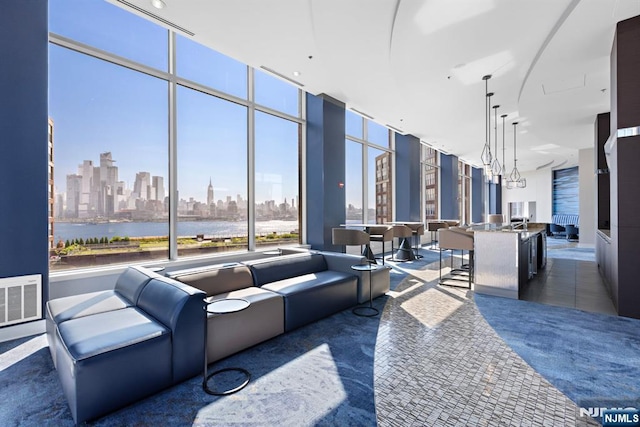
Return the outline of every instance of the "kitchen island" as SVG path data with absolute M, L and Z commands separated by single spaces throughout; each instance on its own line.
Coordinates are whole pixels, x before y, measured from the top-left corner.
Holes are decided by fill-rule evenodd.
M 520 292 L 526 282 L 538 273 L 538 269 L 546 267 L 546 235 L 544 227 L 537 227 L 532 223 L 526 230 L 507 227 L 496 229 L 475 230 L 474 235 L 475 263 L 474 292 L 510 298 L 519 299 Z

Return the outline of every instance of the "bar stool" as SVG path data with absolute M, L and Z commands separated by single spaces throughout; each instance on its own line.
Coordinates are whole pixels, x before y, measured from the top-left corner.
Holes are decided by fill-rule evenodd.
M 361 230 L 342 228 L 332 228 L 332 244 L 337 245 L 351 246 L 355 246 L 359 245 L 361 249 L 360 252 L 363 253 L 363 246 L 369 247 L 370 239 L 369 234 Z M 375 263 L 375 259 L 368 261 Z M 370 252 L 370 248 L 369 250 L 366 252 Z
M 501 214 L 490 214 L 488 217 L 488 223 L 491 224 L 496 224 L 496 225 L 500 224 L 500 225 L 504 223 L 504 216 Z
M 431 248 L 435 250 L 435 246 L 434 243 L 438 241 L 437 237 L 438 233 L 438 229 L 439 230 L 443 228 L 448 228 L 449 226 L 446 222 L 440 221 L 429 221 L 427 224 L 427 231 L 429 231 L 431 236 Z
M 456 286 L 451 281 L 461 281 L 468 282 L 468 289 L 471 289 L 471 285 L 473 280 L 474 270 L 474 234 L 460 227 L 451 227 L 447 229 L 439 231 L 440 263 L 439 285 Z M 463 254 L 465 250 L 469 252 L 469 263 L 468 267 L 462 266 L 458 269 L 453 269 L 453 250 L 461 250 Z M 451 272 L 443 280 L 442 269 L 442 250 L 452 250 L 451 261 Z
M 412 230 L 414 241 L 414 246 L 413 250 L 414 252 L 414 256 L 416 259 L 424 257 L 419 254 L 419 250 L 421 237 L 424 233 L 425 229 L 423 222 L 418 224 L 407 224 Z
M 405 225 L 393 225 L 393 237 L 398 238 L 400 246 L 402 240 L 407 238 L 411 238 L 413 234 L 411 228 Z M 409 254 L 403 253 L 401 257 L 395 256 L 397 255 L 394 250 L 393 239 L 392 241 L 392 250 L 391 248 L 392 255 L 391 260 L 397 262 L 403 262 L 408 261 L 412 259 Z M 407 250 L 401 247 L 397 250 L 400 251 L 406 252 Z
M 385 252 L 385 242 L 389 241 L 393 242 L 393 236 L 394 238 L 393 230 L 393 226 L 389 225 L 373 225 L 367 229 L 370 237 L 370 242 L 382 242 L 382 263 L 384 266 L 385 262 L 384 254 Z

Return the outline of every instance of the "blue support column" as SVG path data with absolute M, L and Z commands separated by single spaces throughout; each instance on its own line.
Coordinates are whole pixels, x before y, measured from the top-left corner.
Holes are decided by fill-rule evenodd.
M 0 134 L 2 138 L 0 145 L 0 181 L 2 185 L 0 192 L 1 205 L 0 212 L 0 278 L 15 276 L 37 274 L 42 275 L 43 303 L 48 299 L 48 1 L 37 1 L 5 0 L 0 3 L 0 54 L 3 64 L 0 68 Z
M 471 210 L 472 222 L 477 223 L 483 222 L 484 206 L 483 199 L 484 201 L 483 186 L 483 173 L 482 169 L 476 168 L 472 168 L 472 175 L 471 179 L 472 183 L 472 203 Z
M 326 95 L 315 96 L 307 93 L 306 97 L 307 113 L 306 163 L 306 202 L 307 242 L 313 249 L 341 251 L 342 247 L 332 245 L 331 229 L 346 222 L 346 202 L 344 185 L 345 179 L 345 108 L 344 104 Z
M 459 177 L 458 168 L 458 156 L 442 154 L 441 159 L 440 171 L 441 175 L 440 195 L 441 209 L 441 219 L 460 219 L 459 206 L 458 181 Z
M 420 221 L 424 220 L 420 216 L 421 185 L 420 176 L 420 142 L 418 138 L 412 135 L 404 135 L 396 134 L 395 141 L 395 151 L 396 157 L 395 166 L 396 170 L 395 174 L 396 210 L 396 219 L 406 221 Z
M 501 193 L 502 187 L 500 182 L 496 184 L 490 181 L 489 186 L 490 195 L 489 193 L 489 214 L 502 214 L 502 200 Z

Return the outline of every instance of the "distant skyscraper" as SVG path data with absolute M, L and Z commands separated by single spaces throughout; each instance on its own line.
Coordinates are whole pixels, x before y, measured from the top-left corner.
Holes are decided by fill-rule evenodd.
M 93 179 L 93 162 L 90 160 L 84 160 L 82 165 L 79 165 L 78 175 L 80 176 L 81 180 L 80 196 L 78 206 L 78 212 L 77 217 L 82 218 L 88 218 L 93 211 L 94 213 L 94 208 L 92 195 Z
M 111 216 L 115 211 L 115 192 L 117 187 L 118 175 L 118 168 L 112 165 L 114 161 L 112 158 L 111 152 L 105 152 L 100 154 L 99 182 L 95 182 L 98 202 L 97 210 L 99 215 Z
M 150 197 L 151 177 L 149 172 L 136 172 L 136 177 L 134 185 L 134 192 L 137 198 L 144 200 L 148 200 Z
M 157 176 L 152 176 L 152 195 L 151 199 L 154 200 L 164 202 L 165 194 L 164 186 L 163 181 L 163 177 Z
M 66 208 L 65 217 L 70 218 L 79 218 L 79 209 L 81 196 L 82 184 L 82 176 L 77 174 L 68 174 L 66 177 Z
M 214 192 L 211 180 L 211 177 L 210 180 L 207 190 L 207 205 L 210 206 L 214 203 Z

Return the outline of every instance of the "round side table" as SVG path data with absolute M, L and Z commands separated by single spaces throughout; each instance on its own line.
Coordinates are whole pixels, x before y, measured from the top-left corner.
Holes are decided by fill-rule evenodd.
M 359 306 L 352 309 L 352 312 L 356 315 L 366 317 L 373 317 L 379 315 L 379 310 L 372 305 L 372 271 L 381 268 L 376 264 L 372 264 L 368 263 L 363 265 L 361 264 L 351 266 L 351 269 L 362 272 L 369 272 L 369 286 L 370 290 L 369 305 L 367 306 Z
M 205 315 L 204 363 L 203 388 L 205 392 L 211 395 L 226 395 L 234 393 L 242 389 L 249 383 L 251 376 L 249 372 L 242 368 L 225 368 L 217 370 L 212 373 L 207 375 L 208 369 L 207 351 L 208 343 L 208 316 Z M 204 309 L 206 313 L 217 315 L 223 315 L 238 312 L 247 309 L 250 305 L 249 301 L 242 299 L 229 298 L 217 300 L 211 302 L 206 299 L 204 301 Z M 213 390 L 208 387 L 208 381 L 213 377 L 221 373 L 230 371 L 239 372 L 245 376 L 244 380 L 240 385 L 228 390 L 220 391 Z

